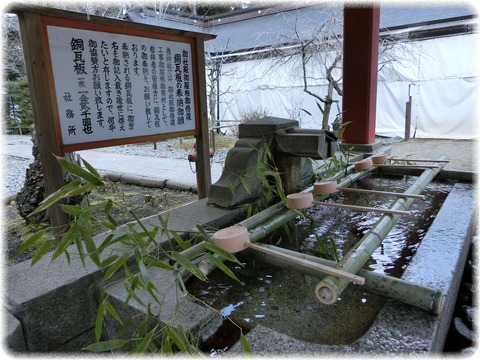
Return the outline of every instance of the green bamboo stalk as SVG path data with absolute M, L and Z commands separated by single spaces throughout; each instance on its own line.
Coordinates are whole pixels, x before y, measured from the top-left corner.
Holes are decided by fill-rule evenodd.
M 399 218 L 399 215 L 388 215 L 383 216 L 375 226 L 353 247 L 337 265 L 339 269 L 355 274 L 361 269 L 372 254 L 381 244 L 383 240 L 388 234 Z M 316 291 L 317 295 L 322 303 L 329 304 L 334 304 L 349 283 L 348 281 L 331 276 L 327 276 L 318 285 Z M 441 162 L 436 169 L 426 169 L 422 174 L 405 192 L 408 194 L 420 194 L 433 179 L 442 169 L 445 165 L 445 162 Z M 400 198 L 392 205 L 391 209 L 408 210 L 411 204 L 415 200 L 412 198 Z M 440 160 L 448 159 L 446 156 L 442 156 Z
M 269 234 L 294 219 L 299 215 L 298 211 L 290 210 L 285 207 L 283 203 L 278 203 L 255 215 L 248 219 L 246 219 L 251 221 L 247 225 L 252 225 L 253 221 L 257 226 L 249 232 L 250 242 L 256 242 L 264 238 Z M 339 172 L 328 180 L 337 180 L 339 186 L 347 187 L 348 186 L 368 175 L 373 169 L 361 172 L 356 172 L 353 165 L 347 168 L 347 176 L 341 177 L 345 175 L 344 171 Z M 206 259 L 199 266 L 204 274 L 207 276 L 217 268 L 210 260 Z M 313 191 L 313 184 L 312 186 L 304 190 L 304 192 L 309 192 Z M 270 214 L 279 211 L 277 216 L 265 216 L 265 214 Z M 317 197 L 323 199 L 328 198 L 328 194 Z M 245 226 L 245 221 L 238 224 Z M 221 258 L 217 257 L 218 260 L 225 261 Z M 260 220 L 264 220 L 265 222 L 261 224 Z M 251 220 L 254 216 L 256 220 Z M 200 244 L 194 246 L 204 246 Z
M 371 294 L 384 297 L 407 304 L 428 312 L 438 315 L 441 311 L 443 303 L 443 295 L 442 291 L 432 288 L 423 286 L 390 276 L 361 269 L 358 273 L 359 276 L 365 278 L 365 283 L 360 289 Z M 253 251 L 249 251 L 247 256 L 254 259 L 267 262 L 267 263 L 287 269 L 299 272 L 310 276 L 320 278 L 325 277 L 319 272 L 311 269 L 301 264 L 286 262 L 278 257 Z M 324 265 L 334 267 L 338 264 L 334 261 L 320 258 L 315 256 L 299 253 L 294 251 L 271 245 L 264 245 L 262 246 L 279 252 Z

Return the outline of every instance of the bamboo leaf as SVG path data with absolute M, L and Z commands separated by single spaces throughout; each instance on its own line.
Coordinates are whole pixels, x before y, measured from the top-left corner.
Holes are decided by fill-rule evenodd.
M 86 169 L 91 173 L 98 178 L 102 178 L 101 177 L 97 170 L 90 164 L 84 159 L 82 157 L 82 162 Z
M 252 356 L 253 354 L 253 352 L 244 335 L 243 332 L 240 335 L 240 343 L 244 352 L 249 356 Z
M 221 248 L 217 246 L 212 242 L 208 241 L 205 241 L 204 244 L 205 248 L 212 252 L 217 254 L 226 260 L 237 263 L 241 263 L 240 262 L 235 256 Z
M 85 266 L 85 255 L 83 247 L 83 244 L 80 238 L 79 237 L 75 237 L 75 240 L 74 240 L 77 247 L 77 250 L 80 258 L 82 262 L 83 266 Z
M 56 248 L 52 256 L 52 260 L 54 260 L 67 250 L 66 249 L 73 243 L 78 232 L 78 229 L 75 223 L 70 227 L 70 229 L 64 235 L 61 240 L 56 247 Z
M 204 228 L 199 224 L 197 224 L 196 227 L 202 235 L 206 237 L 208 239 L 210 239 L 210 237 Z
M 119 238 L 114 239 L 114 234 L 109 234 L 105 239 L 100 245 L 98 248 L 99 255 L 100 254 L 101 254 L 105 248 L 106 248 L 116 242 L 119 241 Z M 115 241 L 112 241 L 113 240 Z
M 157 267 L 161 269 L 170 270 L 172 271 L 176 269 L 172 266 L 168 264 L 154 258 L 150 257 L 145 257 L 144 260 L 146 265 Z
M 108 200 L 104 207 L 104 211 L 105 213 L 109 213 L 113 206 L 113 202 L 110 200 Z
M 32 216 L 41 212 L 45 210 L 55 204 L 60 200 L 64 198 L 69 196 L 73 190 L 74 190 L 81 184 L 80 180 L 75 180 L 68 183 L 63 186 L 58 190 L 45 198 L 40 204 L 29 216 Z
M 125 345 L 127 341 L 122 339 L 117 339 L 113 340 L 109 340 L 95 343 L 90 345 L 83 349 L 84 350 L 91 352 L 104 352 L 109 351 L 120 348 L 121 347 Z
M 182 249 L 186 249 L 188 246 L 187 244 L 175 231 L 171 230 L 171 234 L 172 234 L 175 240 L 182 248 Z
M 162 353 L 165 354 L 172 354 L 173 352 L 172 344 L 171 343 L 170 338 L 167 337 L 164 341 L 162 345 Z
M 167 333 L 168 335 L 168 336 L 181 351 L 186 352 L 187 350 L 186 346 L 185 345 L 182 340 L 181 336 L 172 328 L 169 328 Z
M 150 283 L 150 276 L 147 268 L 142 260 L 141 259 L 138 263 L 140 273 L 143 281 L 146 286 Z
M 57 159 L 61 166 L 67 171 L 73 174 L 78 176 L 88 182 L 95 185 L 99 186 L 103 186 L 104 184 L 100 177 L 85 170 L 80 166 L 63 158 L 59 157 L 57 157 Z
M 139 304 L 145 307 L 146 307 L 145 303 L 143 302 L 135 292 L 135 291 L 130 288 L 127 284 L 124 284 L 124 286 L 130 297 L 131 297 Z
M 130 326 L 133 320 L 132 317 L 130 317 L 125 320 L 124 321 L 123 325 L 116 331 L 117 336 L 121 336 Z
M 213 264 L 215 264 L 219 270 L 220 269 L 223 272 L 228 276 L 233 279 L 239 282 L 241 282 L 240 281 L 230 269 L 221 261 L 214 256 L 210 254 L 207 254 L 207 256 Z
M 40 230 L 35 233 L 31 236 L 26 239 L 23 243 L 15 252 L 12 256 L 12 258 L 15 258 L 26 250 L 35 245 L 38 240 L 45 236 L 45 232 L 44 230 Z
M 88 255 L 94 264 L 100 267 L 100 261 L 97 247 L 96 246 L 91 233 L 90 228 L 86 222 L 82 218 L 78 218 L 76 223 L 83 238 Z
M 118 323 L 123 324 L 123 323 L 119 315 L 115 309 L 108 301 L 104 300 L 105 308 L 105 309 Z
M 95 337 L 97 342 L 100 340 L 102 333 L 103 322 L 103 318 L 105 313 L 105 303 L 106 302 L 102 301 L 99 306 L 97 310 L 97 312 L 95 324 Z
M 112 277 L 121 266 L 125 264 L 125 258 L 123 257 L 119 257 L 109 268 L 106 272 L 103 278 L 103 281 L 105 281 Z
M 175 251 L 171 252 L 171 257 L 176 261 L 184 268 L 189 272 L 201 280 L 205 280 L 205 277 L 198 267 L 185 257 L 179 253 Z
M 97 186 L 93 184 L 89 183 L 81 186 L 74 190 L 70 193 L 70 196 L 75 196 L 77 195 L 86 193 Z
M 81 207 L 78 205 L 70 205 L 62 204 L 61 207 L 62 211 L 73 216 L 77 217 L 81 215 L 82 211 Z
M 111 230 L 116 230 L 117 228 L 117 226 L 113 224 L 109 221 L 102 221 L 101 224 L 105 227 Z
M 31 264 L 33 265 L 39 261 L 51 247 L 53 245 L 54 241 L 55 240 L 50 239 L 49 240 L 45 240 L 41 245 L 33 257 L 32 260 Z
M 119 256 L 117 255 L 112 255 L 101 261 L 101 266 L 102 268 L 110 266 L 113 263 L 117 260 Z
M 150 344 L 154 334 L 155 334 L 155 329 L 152 329 L 142 340 L 139 344 L 136 349 L 136 352 L 140 352 L 141 353 L 146 352 Z
M 161 305 L 162 303 L 162 302 L 157 296 L 156 291 L 158 294 L 158 291 L 154 285 L 154 284 L 150 282 L 147 286 L 147 289 L 149 293 L 157 304 Z M 149 307 L 148 310 L 150 314 L 151 312 L 150 305 L 152 304 L 148 303 Z

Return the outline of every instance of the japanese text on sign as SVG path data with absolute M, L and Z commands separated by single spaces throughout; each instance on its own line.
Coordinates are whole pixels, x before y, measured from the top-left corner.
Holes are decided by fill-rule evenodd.
M 62 143 L 67 145 L 187 131 L 195 129 L 195 121 L 191 47 L 188 43 L 87 30 L 67 28 L 48 25 L 47 30 L 58 106 Z

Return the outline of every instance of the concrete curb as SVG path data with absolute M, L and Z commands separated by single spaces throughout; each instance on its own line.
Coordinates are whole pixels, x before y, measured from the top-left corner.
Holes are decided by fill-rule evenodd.
M 197 193 L 197 185 L 198 184 L 186 181 L 181 181 L 169 179 L 159 179 L 155 178 L 123 173 L 113 172 L 110 172 L 102 174 L 102 180 L 109 180 L 115 182 L 122 182 L 122 183 L 135 185 L 154 188 L 166 188 L 176 190 L 184 191 L 188 191 L 193 193 Z M 2 199 L 4 205 L 9 205 L 11 202 L 16 200 L 17 194 L 8 195 Z
M 197 193 L 197 185 L 194 183 L 186 181 L 185 182 L 176 180 L 166 179 L 161 179 L 130 174 L 114 172 L 103 173 L 102 177 L 104 180 L 108 180 L 141 186 L 157 188 L 167 188 L 176 190 L 187 191 Z

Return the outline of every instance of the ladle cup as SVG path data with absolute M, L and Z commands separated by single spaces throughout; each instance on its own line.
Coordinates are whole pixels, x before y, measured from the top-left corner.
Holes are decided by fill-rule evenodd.
M 388 195 L 400 197 L 425 199 L 424 195 L 408 194 L 393 192 L 380 191 L 363 189 L 340 187 L 337 186 L 337 180 L 331 180 L 327 181 L 318 182 L 314 183 L 314 188 L 313 192 L 317 195 L 325 195 L 333 193 L 340 191 L 364 193 L 383 195 Z
M 300 258 L 279 252 L 262 246 L 257 244 L 251 243 L 247 227 L 236 225 L 219 230 L 215 233 L 212 238 L 215 245 L 230 253 L 235 253 L 243 250 L 249 248 L 280 258 L 291 263 L 299 264 L 325 274 L 331 275 L 348 280 L 356 284 L 362 285 L 366 282 L 364 278 L 341 270 Z
M 405 211 L 388 209 L 384 209 L 369 207 L 352 205 L 346 204 L 330 203 L 318 201 L 313 201 L 313 194 L 309 192 L 303 192 L 301 193 L 294 193 L 287 195 L 287 207 L 290 209 L 303 209 L 308 208 L 315 204 L 333 207 L 344 208 L 359 211 L 371 212 L 386 213 L 397 215 L 410 215 L 410 211 Z

